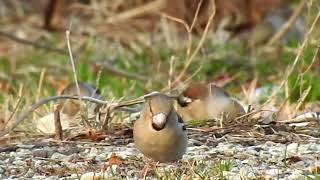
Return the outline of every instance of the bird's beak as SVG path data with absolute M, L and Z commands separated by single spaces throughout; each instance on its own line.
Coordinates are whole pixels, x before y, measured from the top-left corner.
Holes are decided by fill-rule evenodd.
M 164 128 L 167 121 L 167 115 L 164 114 L 164 113 L 161 113 L 154 115 L 152 119 L 152 125 L 154 129 L 158 131 L 163 129 Z

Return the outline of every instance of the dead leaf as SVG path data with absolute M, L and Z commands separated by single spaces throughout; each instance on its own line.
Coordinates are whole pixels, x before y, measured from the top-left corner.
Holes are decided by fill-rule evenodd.
M 110 166 L 114 165 L 118 165 L 122 164 L 122 160 L 120 160 L 120 158 L 115 154 L 117 153 L 112 153 L 109 159 L 108 160 L 108 165 Z
M 286 158 L 281 161 L 286 162 L 290 165 L 300 161 L 302 161 L 302 159 L 298 156 L 291 156 L 293 157 Z
M 86 134 L 87 138 L 91 139 L 93 141 L 100 141 L 105 139 L 106 137 L 106 135 L 104 133 L 96 131 L 95 129 L 89 129 Z

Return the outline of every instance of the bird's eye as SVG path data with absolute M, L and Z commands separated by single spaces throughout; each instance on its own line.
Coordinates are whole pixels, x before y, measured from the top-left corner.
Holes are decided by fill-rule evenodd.
M 178 103 L 181 107 L 185 107 L 189 105 L 192 101 L 190 98 L 182 96 L 183 97 L 179 97 L 177 100 Z
M 183 123 L 182 129 L 185 131 L 186 129 L 186 127 Z

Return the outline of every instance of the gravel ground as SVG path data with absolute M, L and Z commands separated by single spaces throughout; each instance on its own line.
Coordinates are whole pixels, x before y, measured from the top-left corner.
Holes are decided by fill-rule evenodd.
M 162 177 L 182 179 L 203 179 L 201 173 L 209 179 L 218 179 L 217 174 L 210 174 L 209 170 L 216 166 L 217 163 L 225 162 L 229 162 L 230 165 L 228 170 L 222 171 L 222 174 L 225 179 L 305 179 L 308 177 L 316 179 L 314 171 L 319 170 L 320 164 L 320 144 L 318 139 L 301 140 L 299 143 L 295 142 L 277 143 L 268 140 L 258 141 L 254 138 L 241 138 L 234 136 L 226 135 L 216 139 L 213 134 L 196 132 L 198 133 L 189 132 L 189 144 L 187 152 L 180 162 L 167 164 L 157 164 L 155 168 L 150 168 L 146 178 L 158 178 Z M 0 179 L 79 179 L 83 175 L 82 179 L 88 179 L 92 178 L 94 172 L 98 173 L 102 171 L 106 179 L 133 179 L 137 178 L 148 160 L 134 148 L 131 137 L 122 138 L 116 137 L 112 137 L 97 143 L 77 141 L 79 142 L 66 142 L 60 143 L 48 140 L 42 140 L 37 142 L 25 143 L 0 149 Z M 117 156 L 111 158 L 112 154 Z

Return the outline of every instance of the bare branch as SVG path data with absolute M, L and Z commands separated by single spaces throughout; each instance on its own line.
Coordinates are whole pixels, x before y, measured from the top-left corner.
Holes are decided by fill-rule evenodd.
M 69 53 L 63 49 L 50 47 L 51 46 L 42 45 L 36 42 L 31 41 L 17 37 L 11 34 L 6 32 L 0 31 L 0 36 L 2 36 L 16 42 L 27 45 L 34 47 L 34 48 L 43 49 L 47 51 L 51 51 L 57 53 L 66 55 Z

